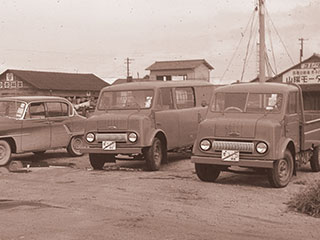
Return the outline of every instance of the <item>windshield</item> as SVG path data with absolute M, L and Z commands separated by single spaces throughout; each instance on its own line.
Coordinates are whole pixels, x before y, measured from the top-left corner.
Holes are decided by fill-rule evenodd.
M 153 97 L 154 93 L 153 90 L 126 90 L 122 91 L 107 91 L 103 92 L 100 98 L 98 105 L 98 109 L 100 110 L 123 109 L 147 109 L 151 107 L 152 105 Z
M 21 118 L 23 115 L 26 105 L 26 103 L 18 101 L 0 101 L 0 116 L 4 117 L 17 118 Z
M 239 112 L 256 113 L 275 112 L 279 112 L 282 107 L 282 103 L 283 95 L 278 93 L 217 93 L 213 99 L 211 110 L 215 112 Z

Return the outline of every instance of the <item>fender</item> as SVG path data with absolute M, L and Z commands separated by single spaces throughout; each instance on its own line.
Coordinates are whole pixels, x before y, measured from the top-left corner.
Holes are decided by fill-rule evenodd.
M 277 157 L 279 159 L 284 158 L 284 154 L 286 149 L 287 149 L 287 147 L 291 142 L 294 147 L 294 153 L 293 158 L 295 162 L 295 155 L 297 152 L 297 150 L 294 144 L 294 142 L 291 138 L 287 138 L 283 140 L 281 145 L 280 144 L 280 148 L 278 152 Z
M 167 140 L 167 137 L 165 133 L 160 129 L 154 129 L 149 135 L 146 140 L 146 144 L 147 146 L 151 146 L 153 140 L 158 133 L 160 133 L 164 135 Z

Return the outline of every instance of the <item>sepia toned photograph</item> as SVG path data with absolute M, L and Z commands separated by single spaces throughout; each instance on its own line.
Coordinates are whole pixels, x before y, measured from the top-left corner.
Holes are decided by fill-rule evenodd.
M 165 0 L 161 1 L 133 0 L 0 0 L 0 159 L 0 240 L 124 240 L 203 240 L 320 239 L 320 33 L 320 2 L 316 0 Z

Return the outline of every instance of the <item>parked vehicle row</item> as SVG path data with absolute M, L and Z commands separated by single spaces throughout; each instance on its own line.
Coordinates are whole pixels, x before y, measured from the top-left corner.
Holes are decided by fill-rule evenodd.
M 217 88 L 212 84 L 200 81 L 191 81 L 171 82 L 154 81 L 129 83 L 102 88 L 94 114 L 87 119 L 76 113 L 70 102 L 62 98 L 54 97 L 21 97 L 0 99 L 0 165 L 6 165 L 10 160 L 11 153 L 33 152 L 37 154 L 42 153 L 48 149 L 65 147 L 72 156 L 78 156 L 87 152 L 93 169 L 103 169 L 105 162 L 115 162 L 118 157 L 132 159 L 144 159 L 148 170 L 159 170 L 162 163 L 167 161 L 167 152 L 192 149 L 191 161 L 195 164 L 196 175 L 203 181 L 214 182 L 222 171 L 228 171 L 233 166 L 265 170 L 272 187 L 285 187 L 296 172 L 298 166 L 310 162 L 311 169 L 316 172 L 320 171 L 320 94 L 315 87 L 276 83 L 241 83 Z

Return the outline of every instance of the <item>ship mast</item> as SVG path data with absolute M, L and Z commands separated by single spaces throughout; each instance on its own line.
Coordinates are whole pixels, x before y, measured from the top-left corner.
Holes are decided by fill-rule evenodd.
M 259 0 L 259 82 L 264 82 L 266 81 L 265 70 L 265 12 L 264 1 L 266 0 Z

